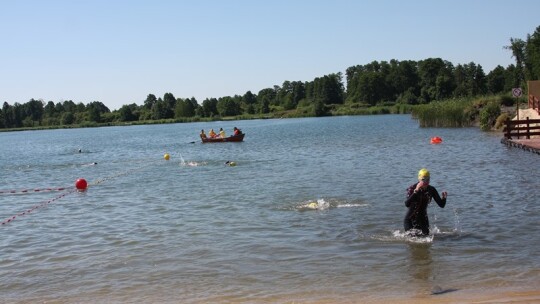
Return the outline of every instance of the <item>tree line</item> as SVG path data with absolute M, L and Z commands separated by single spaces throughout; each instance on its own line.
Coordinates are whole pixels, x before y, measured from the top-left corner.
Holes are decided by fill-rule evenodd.
M 157 97 L 153 94 L 148 94 L 142 105 L 132 104 L 124 105 L 118 110 L 112 111 L 99 101 L 94 101 L 87 104 L 76 103 L 71 100 L 57 102 L 32 99 L 25 104 L 4 102 L 0 112 L 0 128 L 12 128 L 50 126 L 62 126 L 107 123 L 193 118 L 210 118 L 245 115 L 261 115 L 282 111 L 302 111 L 312 116 L 327 116 L 331 107 L 343 104 L 356 104 L 367 107 L 386 103 L 417 104 L 426 104 L 436 100 L 494 94 L 509 93 L 513 87 L 524 87 L 527 80 L 540 80 L 540 25 L 532 35 L 528 34 L 526 40 L 511 37 L 510 45 L 503 48 L 510 50 L 517 63 L 505 67 L 499 65 L 486 75 L 481 65 L 473 63 L 455 65 L 440 58 L 430 58 L 419 61 L 404 60 L 376 61 L 363 65 L 358 65 L 347 68 L 345 74 L 346 86 L 343 82 L 343 73 L 335 73 L 316 78 L 311 81 L 284 81 L 281 86 L 275 85 L 270 88 L 264 88 L 255 94 L 249 91 L 242 95 L 227 96 L 218 98 L 206 98 L 200 105 L 195 98 L 177 98 L 171 93 L 167 93 L 162 97 Z

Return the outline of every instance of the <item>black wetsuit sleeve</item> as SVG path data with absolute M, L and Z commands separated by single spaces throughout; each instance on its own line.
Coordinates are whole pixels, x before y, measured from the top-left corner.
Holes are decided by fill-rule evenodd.
M 431 195 L 435 201 L 439 206 L 439 207 L 444 208 L 446 204 L 446 198 L 441 198 L 438 192 L 434 187 L 430 186 L 429 189 Z

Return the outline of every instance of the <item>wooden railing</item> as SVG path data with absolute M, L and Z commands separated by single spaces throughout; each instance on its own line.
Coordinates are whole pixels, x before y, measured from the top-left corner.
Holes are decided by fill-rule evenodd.
M 503 130 L 504 136 L 507 139 L 511 139 L 514 137 L 518 139 L 521 137 L 523 138 L 530 139 L 530 136 L 540 136 L 540 119 L 529 119 L 528 117 L 524 120 L 511 120 L 508 118 L 505 122 L 505 126 Z
M 540 102 L 538 98 L 536 96 L 529 94 L 528 103 L 528 107 L 533 109 L 536 110 L 537 113 L 540 114 Z

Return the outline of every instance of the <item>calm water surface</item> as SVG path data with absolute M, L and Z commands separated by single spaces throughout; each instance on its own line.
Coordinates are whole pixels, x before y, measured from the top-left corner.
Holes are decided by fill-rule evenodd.
M 503 288 L 536 288 L 540 280 L 540 249 L 538 189 L 540 185 L 539 155 L 501 145 L 500 135 L 480 132 L 477 128 L 451 129 L 420 128 L 408 115 L 367 116 L 222 122 L 0 133 L 0 218 L 5 224 L 0 226 L 0 302 L 170 302 L 193 303 L 224 302 L 305 302 L 322 301 L 347 302 L 388 297 L 429 295 L 434 291 Z M 434 237 L 426 240 L 410 240 L 403 235 L 405 188 L 415 182 L 417 171 L 424 166 L 432 172 L 432 185 L 449 193 L 448 203 L 444 210 L 433 204 L 428 211 Z M 199 129 L 223 128 L 230 133 L 235 125 L 247 133 L 244 143 L 200 144 L 198 138 Z M 86 192 L 73 191 L 76 178 L 84 178 L 91 184 Z M 429 139 L 434 136 L 443 137 L 443 144 L 430 146 Z M 224 166 L 226 160 L 236 161 L 237 167 Z M 304 207 L 314 201 L 319 210 Z M 165 152 L 171 155 L 169 162 L 163 159 Z

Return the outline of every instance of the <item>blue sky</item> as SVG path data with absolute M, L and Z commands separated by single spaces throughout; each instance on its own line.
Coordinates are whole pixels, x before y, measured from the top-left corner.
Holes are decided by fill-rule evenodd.
M 514 62 L 511 52 L 503 48 L 511 38 L 525 39 L 540 26 L 540 0 L 411 0 L 407 1 L 391 0 L 335 0 L 331 1 L 305 0 L 199 0 L 195 1 L 61 0 L 0 0 L 0 103 L 26 103 L 32 98 L 56 102 L 67 100 L 86 103 L 99 100 L 112 110 L 131 103 L 141 105 L 149 93 L 160 97 L 169 92 L 178 98 L 195 97 L 201 105 L 205 98 L 242 95 L 249 90 L 256 94 L 262 89 L 280 85 L 285 81 L 309 81 L 331 73 L 344 72 L 348 67 L 378 61 L 442 58 L 456 65 L 473 62 L 482 66 L 486 74 L 498 65 L 505 67 Z

